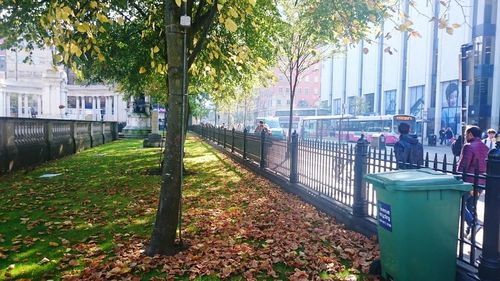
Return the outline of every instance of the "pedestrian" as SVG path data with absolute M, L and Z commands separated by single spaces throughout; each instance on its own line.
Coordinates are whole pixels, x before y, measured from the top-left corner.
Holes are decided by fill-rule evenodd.
M 444 145 L 443 144 L 445 141 L 445 129 L 443 128 L 441 128 L 439 132 L 440 141 L 440 145 Z
M 399 140 L 395 143 L 394 147 L 394 151 L 397 163 L 398 169 L 406 169 L 419 168 L 423 163 L 423 147 L 421 143 L 419 143 L 417 136 L 409 134 L 410 130 L 410 125 L 404 122 L 399 124 L 398 129 L 399 134 L 400 132 Z
M 487 146 L 489 150 L 493 150 L 491 149 L 495 148 L 496 142 L 496 131 L 493 129 L 491 128 L 487 130 L 487 136 L 483 141 L 483 143 Z
M 458 164 L 457 171 L 467 173 L 465 181 L 474 184 L 474 177 L 468 174 L 476 174 L 476 169 L 479 174 L 482 174 L 486 172 L 486 161 L 488 153 L 488 147 L 480 140 L 481 130 L 478 126 L 467 126 L 465 133 L 465 137 L 466 143 L 463 145 Z M 464 195 L 463 200 L 465 202 L 464 215 L 464 219 L 467 225 L 465 236 L 471 235 L 471 229 L 475 229 L 474 234 L 481 228 L 475 216 L 475 210 L 477 198 L 482 192 L 478 189 L 475 194 L 473 191 Z M 477 182 L 480 186 L 485 184 L 485 179 L 478 179 Z
M 266 134 L 270 134 L 270 132 L 269 127 L 265 124 L 264 123 L 261 119 L 259 122 L 259 124 L 256 128 L 254 132 L 256 134 L 260 135 L 263 130 Z
M 451 145 L 453 136 L 453 132 L 451 128 L 449 127 L 448 127 L 445 133 L 445 137 L 446 141 L 445 142 L 447 146 Z
M 453 155 L 459 157 L 461 153 L 463 144 L 463 136 L 461 135 L 459 135 L 455 141 L 452 144 L 451 148 Z

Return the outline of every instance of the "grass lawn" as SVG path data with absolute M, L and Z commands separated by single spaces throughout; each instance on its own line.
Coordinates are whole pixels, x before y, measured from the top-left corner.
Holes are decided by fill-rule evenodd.
M 379 254 L 375 243 L 359 234 L 345 230 L 330 218 L 265 180 L 244 169 L 193 136 L 187 139 L 185 164 L 187 171 L 184 188 L 182 238 L 188 249 L 172 257 L 145 257 L 143 250 L 149 239 L 156 210 L 160 183 L 158 172 L 160 157 L 159 149 L 143 149 L 141 140 L 122 140 L 87 150 L 78 154 L 44 164 L 31 171 L 20 171 L 0 178 L 0 279 L 64 280 L 222 280 L 373 280 L 366 273 L 368 265 Z M 40 178 L 43 174 L 61 174 L 54 177 Z

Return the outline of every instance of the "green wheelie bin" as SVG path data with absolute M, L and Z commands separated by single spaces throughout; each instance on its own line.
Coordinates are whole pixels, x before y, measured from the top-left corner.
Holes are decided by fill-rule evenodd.
M 402 170 L 366 175 L 364 179 L 373 184 L 376 191 L 378 211 L 378 233 L 382 270 L 382 277 L 387 280 L 402 281 L 454 281 L 456 273 L 456 257 L 461 195 L 472 190 L 472 185 L 450 175 L 424 168 L 425 169 Z

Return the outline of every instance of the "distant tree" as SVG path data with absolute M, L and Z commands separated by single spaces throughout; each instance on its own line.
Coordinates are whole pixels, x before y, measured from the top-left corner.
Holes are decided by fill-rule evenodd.
M 275 0 L 279 3 L 281 19 L 285 22 L 284 28 L 280 29 L 281 34 L 279 43 L 280 49 L 278 67 L 289 83 L 290 109 L 288 135 L 290 140 L 292 129 L 293 111 L 297 85 L 308 71 L 326 57 L 331 56 L 333 52 L 338 52 L 341 45 L 354 43 L 367 34 L 370 24 L 377 24 L 383 17 L 387 8 L 386 1 L 381 0 L 365 1 L 320 0 Z

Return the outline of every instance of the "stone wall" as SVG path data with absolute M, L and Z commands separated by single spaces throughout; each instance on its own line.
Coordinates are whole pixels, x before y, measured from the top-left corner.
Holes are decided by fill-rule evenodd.
M 80 151 L 106 143 L 117 139 L 117 122 L 82 121 L 41 119 L 16 118 L 0 117 L 0 175 L 8 172 L 26 167 L 38 165 L 46 161 L 59 158 L 76 153 Z

